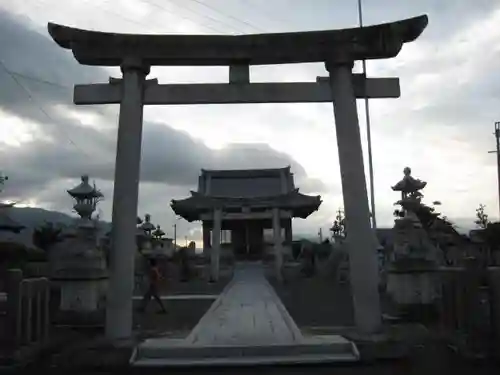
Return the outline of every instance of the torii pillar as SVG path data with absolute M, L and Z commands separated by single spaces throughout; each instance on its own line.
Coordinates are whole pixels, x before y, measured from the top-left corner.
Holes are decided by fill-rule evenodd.
M 144 65 L 140 59 L 134 58 L 126 58 L 121 65 L 123 77 L 121 81 L 122 94 L 121 98 L 117 142 L 112 215 L 112 237 L 110 259 L 110 274 L 107 297 L 106 320 L 106 336 L 112 338 L 128 337 L 131 333 L 133 317 L 133 301 L 135 256 L 137 250 L 136 239 L 136 229 L 137 215 L 141 154 L 143 119 L 143 96 L 147 74 L 149 74 L 149 67 Z
M 349 255 L 350 275 L 350 282 L 353 298 L 355 320 L 358 330 L 365 333 L 374 333 L 381 327 L 381 313 L 378 287 L 379 283 L 379 275 L 377 254 L 374 249 L 373 232 L 371 225 L 362 148 L 356 102 L 352 81 L 352 70 L 354 61 L 347 56 L 341 56 L 326 62 L 325 66 L 330 74 L 330 83 L 332 92 L 339 161 L 347 232 L 355 234 L 346 237 L 345 243 Z
M 404 43 L 413 42 L 423 31 L 429 22 L 426 15 L 405 20 L 360 28 L 292 33 L 231 36 L 221 35 L 134 35 L 94 32 L 52 24 L 48 25 L 49 33 L 61 47 L 72 50 L 77 61 L 84 65 L 122 66 L 123 80 L 112 80 L 107 84 L 76 85 L 74 92 L 74 104 L 120 104 L 120 111 L 114 188 L 111 268 L 107 307 L 106 334 L 109 339 L 126 338 L 132 336 L 132 301 L 135 240 L 142 132 L 142 117 L 143 105 L 260 103 L 333 102 L 347 227 L 349 232 L 348 241 L 353 298 L 356 326 L 361 333 L 373 333 L 381 328 L 381 315 L 378 288 L 378 267 L 377 252 L 371 228 L 362 150 L 355 98 L 397 98 L 400 94 L 398 78 L 371 78 L 351 72 L 354 60 L 393 58 L 398 55 Z M 330 74 L 328 79 L 319 78 L 316 82 L 250 83 L 249 65 L 324 62 Z M 145 78 L 152 65 L 161 66 L 229 66 L 229 83 L 211 84 L 157 84 L 155 79 L 147 85 Z

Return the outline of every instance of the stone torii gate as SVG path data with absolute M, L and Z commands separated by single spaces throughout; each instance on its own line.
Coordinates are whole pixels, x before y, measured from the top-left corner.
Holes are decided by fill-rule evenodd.
M 113 339 L 130 337 L 132 333 L 132 301 L 136 224 L 144 105 L 319 102 L 333 102 L 346 222 L 349 233 L 356 233 L 347 239 L 350 257 L 351 282 L 356 324 L 359 332 L 370 333 L 377 331 L 382 324 L 378 288 L 378 264 L 371 226 L 362 150 L 356 104 L 356 98 L 397 98 L 400 94 L 398 78 L 369 78 L 352 72 L 354 61 L 366 59 L 383 59 L 397 56 L 404 43 L 414 41 L 423 32 L 428 22 L 427 15 L 400 21 L 360 28 L 324 31 L 231 36 L 215 35 L 141 35 L 94 32 L 48 23 L 48 31 L 58 45 L 71 50 L 79 64 L 99 66 L 121 66 L 123 79 L 112 79 L 106 84 L 75 85 L 74 104 L 81 105 L 120 103 L 120 108 L 114 186 L 111 267 L 106 319 L 106 336 Z M 314 82 L 282 83 L 250 83 L 249 66 L 254 65 L 303 63 L 324 62 L 329 75 Z M 157 80 L 145 80 L 152 66 L 229 66 L 229 83 L 205 84 L 158 84 Z

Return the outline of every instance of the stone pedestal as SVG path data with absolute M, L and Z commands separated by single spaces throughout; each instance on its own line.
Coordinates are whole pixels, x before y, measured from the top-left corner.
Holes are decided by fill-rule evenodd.
M 387 284 L 386 289 L 396 303 L 402 305 L 431 304 L 439 297 L 439 290 L 436 286 L 437 282 L 435 271 L 429 270 L 423 270 L 410 272 L 400 273 L 396 271 L 390 270 L 387 275 Z
M 89 312 L 91 313 L 97 310 L 102 310 L 105 306 L 105 297 L 107 289 L 107 279 L 93 279 L 88 280 L 74 280 L 61 283 L 61 295 L 60 310 L 63 311 Z
M 435 302 L 440 298 L 440 282 L 436 264 L 425 260 L 413 259 L 393 263 L 388 267 L 387 272 L 386 290 L 402 315 L 415 314 L 420 315 L 424 312 L 434 310 Z M 417 316 L 418 319 L 425 319 L 425 316 Z
M 56 319 L 66 324 L 77 325 L 103 325 L 108 282 L 108 275 L 104 253 L 95 248 L 95 243 L 91 238 L 87 238 L 80 232 L 86 229 L 79 228 L 80 233 L 75 234 L 55 246 L 50 253 L 50 274 L 52 282 L 60 289 L 60 301 L 59 312 Z
M 432 305 L 439 296 L 439 277 L 436 272 L 439 264 L 439 258 L 437 250 L 430 241 L 426 231 L 422 227 L 418 219 L 412 211 L 406 213 L 405 217 L 395 221 L 394 232 L 394 250 L 387 268 L 387 280 L 386 289 L 396 303 L 401 306 Z

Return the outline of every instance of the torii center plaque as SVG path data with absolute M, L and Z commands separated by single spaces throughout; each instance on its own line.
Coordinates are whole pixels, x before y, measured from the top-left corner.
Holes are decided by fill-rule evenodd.
M 351 282 L 356 324 L 359 332 L 372 333 L 381 327 L 377 255 L 372 232 L 356 103 L 356 98 L 397 98 L 400 94 L 398 78 L 369 78 L 351 73 L 355 60 L 384 59 L 397 56 L 404 43 L 411 42 L 418 38 L 428 24 L 426 14 L 411 19 L 359 28 L 323 31 L 230 36 L 222 35 L 141 35 L 92 32 L 49 23 L 48 30 L 55 42 L 62 47 L 71 50 L 79 63 L 86 65 L 121 67 L 123 78 L 106 83 L 74 86 L 74 103 L 78 105 L 120 103 L 120 109 L 114 185 L 111 269 L 107 308 L 106 333 L 109 338 L 126 338 L 132 335 L 132 301 L 135 243 L 143 112 L 143 105 L 318 102 L 333 102 L 346 222 L 350 235 L 347 239 L 350 257 Z M 250 65 L 303 63 L 323 61 L 330 76 L 313 82 L 283 83 L 251 83 L 249 77 Z M 229 83 L 217 84 L 160 84 L 155 80 L 146 80 L 150 66 L 229 66 Z

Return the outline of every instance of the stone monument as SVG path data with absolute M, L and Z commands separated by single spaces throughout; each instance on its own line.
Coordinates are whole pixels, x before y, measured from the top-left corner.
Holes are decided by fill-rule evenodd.
M 432 243 L 427 232 L 423 227 L 416 213 L 421 204 L 422 195 L 421 191 L 427 183 L 411 176 L 411 169 L 407 167 L 404 170 L 404 177 L 391 189 L 401 192 L 401 198 L 396 204 L 401 206 L 402 210 L 396 210 L 397 218 L 393 227 L 394 239 L 393 250 L 389 257 L 387 271 L 387 291 L 397 305 L 404 310 L 408 308 L 425 305 L 432 305 L 438 295 L 438 287 L 436 270 L 439 265 L 438 251 Z
M 66 192 L 75 200 L 74 209 L 79 216 L 74 225 L 63 232 L 61 242 L 55 244 L 49 255 L 50 275 L 53 282 L 60 287 L 61 294 L 60 311 L 62 320 L 70 320 L 74 323 L 88 323 L 93 324 L 103 322 L 106 297 L 108 276 L 106 260 L 106 255 L 102 248 L 97 245 L 97 236 L 98 228 L 95 221 L 91 218 L 99 201 L 103 199 L 103 194 L 94 186 L 90 186 L 88 176 L 81 176 L 81 183 L 76 187 Z

